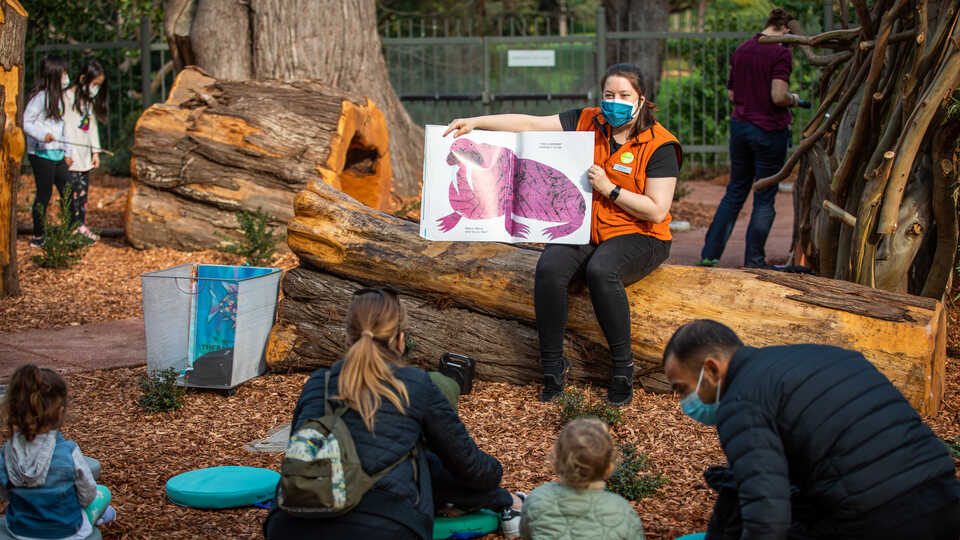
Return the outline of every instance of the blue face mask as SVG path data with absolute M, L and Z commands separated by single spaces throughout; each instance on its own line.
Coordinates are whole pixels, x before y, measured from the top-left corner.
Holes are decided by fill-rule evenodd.
M 716 402 L 709 404 L 703 403 L 698 393 L 703 377 L 703 369 L 702 367 L 699 377 L 696 389 L 690 394 L 681 400 L 680 404 L 683 412 L 695 420 L 709 426 L 715 426 L 717 423 L 717 412 L 719 404 L 720 387 L 722 383 L 718 384 Z
M 629 122 L 636 117 L 639 110 L 639 100 L 637 103 L 616 99 L 604 100 L 601 103 L 601 111 L 608 123 L 614 127 L 619 127 Z

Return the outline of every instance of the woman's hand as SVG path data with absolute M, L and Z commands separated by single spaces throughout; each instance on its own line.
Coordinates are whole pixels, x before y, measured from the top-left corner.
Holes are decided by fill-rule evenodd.
M 593 189 L 608 198 L 610 193 L 614 188 L 616 186 L 610 181 L 605 172 L 600 166 L 593 164 L 587 172 L 588 178 Z
M 53 134 L 49 133 L 47 133 L 44 139 L 44 140 L 45 143 L 49 143 L 55 141 L 55 138 Z
M 447 136 L 450 132 L 454 131 L 454 138 L 467 134 L 477 127 L 477 118 L 466 118 L 464 119 L 456 119 L 451 122 L 443 134 L 443 137 Z
M 94 169 L 99 168 L 100 164 L 100 162 L 99 153 L 93 153 L 92 156 L 92 165 Z

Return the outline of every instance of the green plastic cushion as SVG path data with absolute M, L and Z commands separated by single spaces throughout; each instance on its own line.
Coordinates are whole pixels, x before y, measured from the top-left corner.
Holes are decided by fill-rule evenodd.
M 479 536 L 497 531 L 499 524 L 499 518 L 497 514 L 489 510 L 483 510 L 457 517 L 435 517 L 433 539 L 436 540 L 452 538 L 466 538 L 474 535 Z
M 273 499 L 280 476 L 276 471 L 260 468 L 241 466 L 222 466 L 193 470 L 177 475 L 169 479 L 166 484 L 167 495 L 172 502 L 181 506 L 214 509 L 247 506 Z

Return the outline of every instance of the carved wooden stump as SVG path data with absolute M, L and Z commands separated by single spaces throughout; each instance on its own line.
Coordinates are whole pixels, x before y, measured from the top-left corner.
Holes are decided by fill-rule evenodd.
M 126 238 L 137 248 L 164 246 L 186 249 L 212 248 L 223 242 L 220 236 L 239 237 L 235 211 L 262 208 L 277 224 L 284 225 L 293 217 L 293 199 L 310 181 L 322 181 L 376 209 L 391 209 L 391 175 L 387 129 L 382 112 L 366 98 L 345 93 L 313 81 L 218 81 L 196 68 L 186 68 L 178 76 L 166 102 L 150 107 L 137 121 L 131 166 L 134 178 L 129 194 L 126 219 Z

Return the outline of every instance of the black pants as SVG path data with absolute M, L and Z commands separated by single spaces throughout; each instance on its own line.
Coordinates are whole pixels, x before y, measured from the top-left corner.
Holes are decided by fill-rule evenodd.
M 791 506 L 792 523 L 788 531 L 787 540 L 899 540 L 903 539 L 948 540 L 960 540 L 960 500 L 943 504 L 956 494 L 950 483 L 953 478 L 932 481 L 898 497 L 893 501 L 851 522 L 839 523 L 830 519 L 828 511 L 817 506 L 816 501 L 806 500 L 800 496 L 796 489 L 792 487 Z M 732 471 L 725 467 L 711 467 L 704 474 L 708 484 L 718 493 L 706 534 L 706 540 L 738 540 L 743 536 L 739 496 Z
M 69 174 L 70 180 L 69 185 L 71 189 L 71 197 L 70 204 L 71 214 L 74 222 L 80 225 L 85 224 L 85 220 L 89 187 L 89 171 L 80 172 L 72 171 Z
M 467 512 L 471 512 L 484 508 L 499 512 L 511 506 L 513 502 L 512 495 L 506 489 L 499 487 L 489 490 L 479 490 L 465 484 L 452 475 L 442 464 L 437 456 L 431 452 L 427 452 L 427 458 L 429 466 L 435 507 L 439 509 L 447 504 L 451 504 L 458 508 Z
M 629 234 L 612 238 L 597 245 L 573 245 L 553 244 L 546 247 L 539 260 L 536 268 L 534 298 L 537 328 L 539 336 L 541 361 L 545 371 L 559 371 L 568 314 L 568 286 L 576 279 L 585 277 L 596 316 L 610 349 L 615 371 L 630 369 L 632 365 L 630 313 L 625 287 L 645 277 L 668 258 L 671 243 L 644 234 Z
M 34 173 L 36 188 L 36 194 L 32 209 L 33 227 L 33 236 L 42 238 L 44 234 L 44 221 L 54 184 L 62 198 L 68 197 L 67 188 L 69 181 L 69 168 L 64 160 L 54 161 L 31 154 L 28 157 Z

